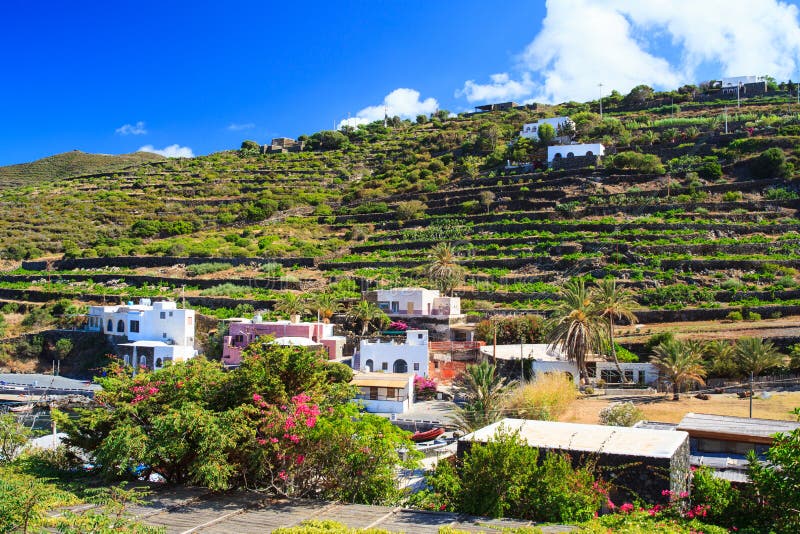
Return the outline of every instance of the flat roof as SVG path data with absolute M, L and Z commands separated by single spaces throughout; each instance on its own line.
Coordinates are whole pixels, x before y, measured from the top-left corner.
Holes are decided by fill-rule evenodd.
M 555 422 L 506 418 L 463 437 L 458 441 L 467 441 L 486 442 L 493 438 L 501 426 L 508 431 L 519 432 L 519 436 L 530 446 L 539 448 L 657 458 L 671 458 L 689 436 L 686 432 L 654 430 L 637 428 Z
M 742 441 L 767 444 L 772 444 L 774 434 L 781 432 L 787 433 L 800 428 L 800 422 L 755 418 L 750 418 L 705 414 L 687 413 L 678 425 L 677 430 L 688 432 L 691 437 L 720 439 L 730 441 Z
M 560 361 L 567 362 L 567 358 L 560 355 L 560 350 L 556 348 L 549 350 L 550 345 L 546 344 L 509 344 L 505 345 L 496 345 L 496 357 L 500 359 L 520 359 L 520 352 L 524 358 L 533 359 L 539 361 Z M 481 346 L 480 351 L 484 354 L 491 356 L 495 350 L 495 346 L 491 343 Z
M 357 386 L 388 387 L 395 387 L 402 388 L 408 386 L 410 374 L 390 373 L 355 373 L 351 383 Z

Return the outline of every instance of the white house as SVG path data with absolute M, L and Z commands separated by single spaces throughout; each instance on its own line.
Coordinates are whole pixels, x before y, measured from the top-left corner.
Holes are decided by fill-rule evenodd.
M 603 156 L 605 152 L 605 148 L 602 144 L 596 143 L 591 144 L 581 144 L 555 145 L 547 147 L 547 159 L 548 163 L 552 163 L 556 158 L 569 158 L 587 156 Z
M 357 387 L 359 391 L 356 397 L 357 401 L 363 404 L 367 412 L 376 413 L 403 413 L 409 409 L 414 401 L 413 374 L 379 373 L 355 373 L 351 383 Z
M 659 372 L 658 367 L 651 363 L 643 362 L 630 363 L 624 362 L 620 362 L 620 367 L 624 375 L 626 382 L 631 382 L 646 385 L 652 385 L 657 383 L 659 378 Z M 610 384 L 620 383 L 619 371 L 613 362 L 605 361 L 596 361 L 596 377 Z
M 558 133 L 559 127 L 567 127 L 574 128 L 574 122 L 568 117 L 563 116 L 551 118 L 540 119 L 533 123 L 524 124 L 520 133 L 521 137 L 538 141 L 538 127 L 543 124 L 548 124 L 552 126 L 556 133 L 556 137 L 559 138 Z M 561 142 L 569 142 L 569 136 L 561 136 Z
M 394 288 L 385 290 L 377 290 L 366 293 L 367 299 L 376 302 L 381 309 L 388 314 L 393 315 L 424 316 L 430 316 L 445 317 L 461 315 L 460 297 L 441 297 L 439 291 L 422 288 Z
M 740 85 L 751 84 L 757 83 L 765 81 L 765 78 L 761 76 L 738 76 L 732 77 L 722 78 L 721 83 L 721 88 L 730 87 L 736 87 Z
M 428 349 L 428 330 L 407 330 L 405 343 L 398 343 L 393 341 L 383 342 L 379 340 L 373 341 L 361 339 L 358 359 L 360 371 L 390 373 L 409 373 L 427 377 L 429 356 Z
M 116 339 L 126 363 L 136 366 L 144 365 L 150 368 L 161 368 L 168 360 L 181 361 L 194 357 L 198 352 L 194 349 L 195 333 L 195 311 L 188 309 L 178 309 L 176 303 L 171 301 L 162 301 L 151 303 L 150 299 L 141 299 L 138 304 L 129 303 L 125 305 L 107 306 L 90 306 L 86 329 L 103 333 Z

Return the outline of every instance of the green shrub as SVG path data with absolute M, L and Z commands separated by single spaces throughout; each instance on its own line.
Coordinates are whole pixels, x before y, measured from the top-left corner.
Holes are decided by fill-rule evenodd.
M 612 158 L 610 165 L 613 168 L 623 170 L 632 170 L 644 173 L 664 174 L 665 168 L 658 156 L 651 154 L 645 154 L 629 151 L 619 153 Z
M 742 193 L 739 191 L 729 191 L 724 193 L 722 197 L 723 201 L 727 202 L 742 201 Z
M 757 157 L 751 160 L 750 167 L 751 173 L 757 178 L 765 179 L 772 178 L 779 178 L 788 176 L 792 168 L 790 164 L 786 162 L 786 158 L 784 152 L 779 148 L 773 147 L 764 151 Z
M 631 427 L 639 421 L 644 420 L 644 412 L 631 402 L 613 403 L 601 410 L 599 414 L 600 423 L 604 425 L 611 426 Z
M 764 198 L 770 200 L 795 200 L 799 198 L 798 193 L 786 188 L 776 187 L 765 190 L 767 191 L 764 194 Z
M 204 290 L 201 293 L 202 296 L 222 296 L 232 298 L 241 298 L 245 296 L 249 293 L 249 287 L 240 286 L 230 283 L 223 283 Z
M 409 200 L 411 201 L 401 202 L 396 206 L 396 215 L 398 220 L 405 221 L 418 218 L 424 215 L 428 207 L 426 204 L 418 200 Z
M 481 206 L 479 200 L 467 200 L 469 201 L 462 202 L 460 206 L 462 213 L 469 214 L 476 214 L 481 212 Z
M 743 320 L 743 316 L 741 312 L 736 310 L 730 312 L 726 315 L 726 319 L 733 321 L 739 321 Z
M 232 264 L 224 262 L 208 262 L 204 263 L 189 265 L 186 267 L 186 271 L 189 276 L 197 276 L 214 273 L 232 268 Z
M 747 320 L 752 321 L 757 321 L 761 320 L 762 317 L 759 313 L 750 311 L 747 316 Z

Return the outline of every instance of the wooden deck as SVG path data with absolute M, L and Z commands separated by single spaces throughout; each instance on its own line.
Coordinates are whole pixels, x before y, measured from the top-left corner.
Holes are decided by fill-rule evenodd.
M 238 491 L 215 495 L 198 488 L 176 488 L 152 494 L 144 505 L 130 507 L 129 512 L 143 522 L 151 525 L 164 527 L 169 534 L 207 533 L 212 534 L 242 534 L 270 532 L 279 527 L 295 526 L 306 520 L 334 520 L 352 528 L 378 528 L 392 532 L 436 534 L 440 527 L 448 526 L 469 532 L 500 532 L 504 528 L 530 526 L 534 524 L 526 521 L 478 518 L 453 513 L 432 512 L 390 507 L 335 503 L 323 501 L 272 499 L 256 492 Z M 570 532 L 573 528 L 565 526 L 542 526 L 544 533 Z

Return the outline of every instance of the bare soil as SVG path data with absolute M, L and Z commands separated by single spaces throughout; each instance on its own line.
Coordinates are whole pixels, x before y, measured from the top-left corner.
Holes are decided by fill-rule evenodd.
M 800 337 L 800 316 L 788 316 L 775 319 L 765 319 L 757 321 L 701 321 L 647 324 L 620 328 L 617 334 L 617 342 L 645 342 L 651 335 L 662 332 L 672 331 L 678 339 L 701 339 L 705 340 L 718 339 L 737 339 L 743 337 L 760 337 L 764 338 L 779 337 Z

